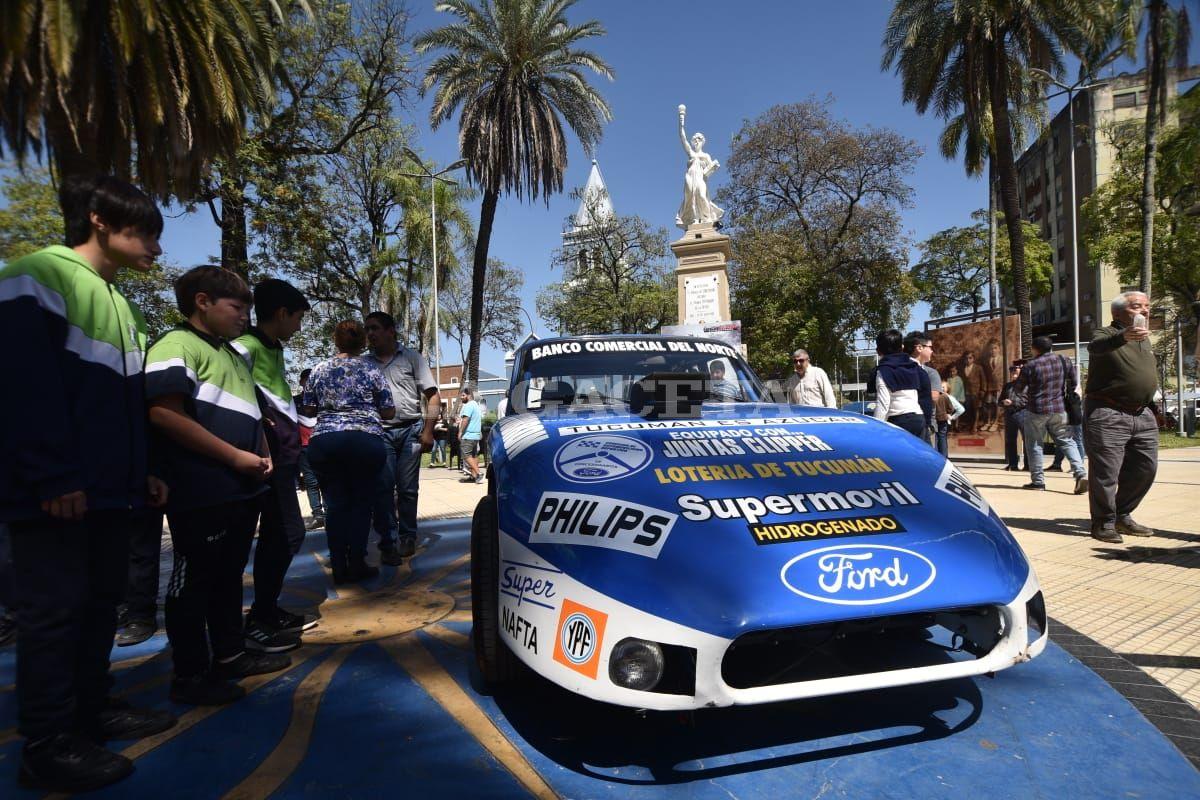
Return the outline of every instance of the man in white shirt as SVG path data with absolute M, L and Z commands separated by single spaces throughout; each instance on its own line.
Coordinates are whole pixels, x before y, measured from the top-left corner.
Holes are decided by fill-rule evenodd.
M 788 378 L 783 387 L 791 404 L 832 408 L 836 408 L 836 401 L 832 387 L 825 370 L 812 364 L 808 352 L 803 349 L 797 349 L 793 354 L 794 373 Z

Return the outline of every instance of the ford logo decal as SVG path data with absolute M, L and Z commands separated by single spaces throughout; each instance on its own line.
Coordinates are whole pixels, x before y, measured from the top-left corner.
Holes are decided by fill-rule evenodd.
M 554 459 L 555 470 L 562 478 L 575 483 L 599 483 L 626 477 L 635 474 L 651 463 L 653 453 L 647 445 L 632 437 L 615 435 L 597 434 L 574 439 L 561 446 L 556 453 Z
M 920 554 L 904 548 L 888 545 L 846 544 L 812 550 L 789 560 L 780 570 L 781 581 L 787 589 L 805 598 L 830 604 L 856 606 L 885 604 L 913 596 L 931 585 L 936 575 L 936 569 L 932 561 Z

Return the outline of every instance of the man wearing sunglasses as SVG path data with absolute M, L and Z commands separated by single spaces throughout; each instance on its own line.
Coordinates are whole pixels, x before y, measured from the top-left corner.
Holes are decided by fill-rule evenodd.
M 797 348 L 792 357 L 794 372 L 784 384 L 790 404 L 832 408 L 837 406 L 832 386 L 826 373 L 823 369 L 812 364 L 808 351 Z

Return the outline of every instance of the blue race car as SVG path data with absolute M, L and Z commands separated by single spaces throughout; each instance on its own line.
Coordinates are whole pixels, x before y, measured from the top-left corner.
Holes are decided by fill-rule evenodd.
M 495 683 L 516 678 L 524 665 L 564 688 L 597 700 L 631 707 L 662 710 L 763 703 L 991 673 L 1028 660 L 1046 647 L 1046 612 L 1037 577 L 1014 537 L 971 483 L 935 450 L 897 427 L 849 412 L 766 403 L 764 387 L 736 350 L 718 341 L 666 335 L 552 338 L 528 343 L 516 352 L 504 416 L 493 429 L 488 493 L 476 509 L 472 529 L 473 640 L 483 679 Z

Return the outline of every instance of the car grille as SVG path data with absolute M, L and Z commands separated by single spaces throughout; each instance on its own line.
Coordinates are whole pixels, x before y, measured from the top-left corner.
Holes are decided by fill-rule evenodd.
M 727 649 L 722 662 L 722 676 L 726 684 L 735 690 L 855 675 L 864 675 L 911 668 L 928 667 L 981 658 L 993 649 L 1003 636 L 1008 621 L 1000 606 L 976 606 L 967 608 L 880 617 L 751 632 L 738 637 Z

